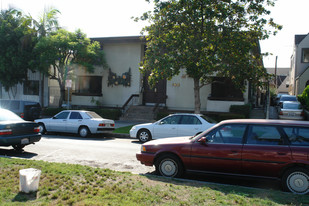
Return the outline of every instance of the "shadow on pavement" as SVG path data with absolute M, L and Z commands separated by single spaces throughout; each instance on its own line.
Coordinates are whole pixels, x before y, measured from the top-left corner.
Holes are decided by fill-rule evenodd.
M 35 153 L 27 152 L 27 147 L 25 147 L 23 151 L 17 151 L 13 149 L 11 149 L 8 147 L 7 149 L 3 148 L 0 148 L 0 156 L 7 157 L 12 157 L 25 158 L 30 159 L 35 156 L 37 156 L 37 154 Z

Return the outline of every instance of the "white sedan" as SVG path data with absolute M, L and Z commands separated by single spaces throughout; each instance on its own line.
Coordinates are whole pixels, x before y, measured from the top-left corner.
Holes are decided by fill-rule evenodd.
M 181 113 L 179 114 L 173 114 L 166 117 L 154 123 L 149 123 L 136 125 L 131 128 L 130 133 L 130 137 L 139 139 L 140 142 L 145 142 L 154 139 L 170 137 L 189 136 L 193 136 L 198 134 L 206 130 L 215 125 L 215 121 L 214 121 L 207 117 L 203 115 L 199 114 L 187 114 Z
M 90 111 L 80 110 L 65 110 L 60 112 L 51 118 L 39 119 L 34 120 L 40 125 L 40 131 L 42 134 L 46 132 L 55 132 L 74 133 L 78 134 L 82 137 L 85 137 L 90 134 L 104 133 L 115 129 L 115 124 L 113 120 L 103 118 L 94 112 Z

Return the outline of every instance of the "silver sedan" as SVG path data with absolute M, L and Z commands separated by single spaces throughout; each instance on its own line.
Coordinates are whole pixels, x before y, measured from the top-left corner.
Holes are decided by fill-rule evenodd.
M 115 129 L 115 124 L 113 120 L 103 118 L 94 112 L 90 111 L 80 110 L 64 110 L 52 117 L 53 118 L 38 119 L 34 120 L 40 125 L 40 131 L 42 134 L 46 132 L 53 132 L 74 133 L 78 134 L 82 137 L 85 137 L 91 134 L 103 133 L 111 131 Z
M 283 101 L 278 110 L 278 113 L 279 119 L 284 119 L 299 120 L 303 120 L 304 118 L 304 112 L 301 104 L 299 103 L 301 102 L 289 101 Z

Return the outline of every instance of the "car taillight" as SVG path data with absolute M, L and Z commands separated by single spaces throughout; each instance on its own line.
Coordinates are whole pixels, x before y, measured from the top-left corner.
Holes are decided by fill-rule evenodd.
M 107 124 L 101 123 L 100 122 L 99 126 L 105 127 L 106 125 Z
M 34 131 L 35 133 L 39 133 L 40 131 L 40 127 L 34 127 Z
M 114 127 L 116 125 L 114 124 L 110 124 L 110 126 Z
M 10 129 L 2 129 L 4 130 L 0 130 L 0 135 L 8 135 L 12 134 L 12 130 Z
M 24 113 L 21 113 L 20 116 L 22 118 L 24 118 Z
M 300 115 L 303 116 L 304 116 L 304 111 L 302 111 Z
M 280 111 L 279 115 L 283 115 L 283 113 L 284 112 Z

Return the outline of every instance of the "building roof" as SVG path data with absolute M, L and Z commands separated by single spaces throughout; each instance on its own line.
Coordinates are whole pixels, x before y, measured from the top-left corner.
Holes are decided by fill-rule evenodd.
M 295 35 L 295 45 L 297 45 L 309 34 L 304 34 L 306 35 Z
M 93 41 L 97 41 L 101 43 L 102 45 L 112 43 L 145 43 L 146 41 L 145 36 L 124 36 L 120 37 L 104 37 L 90 38 L 92 42 Z

